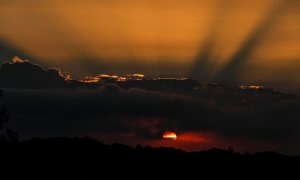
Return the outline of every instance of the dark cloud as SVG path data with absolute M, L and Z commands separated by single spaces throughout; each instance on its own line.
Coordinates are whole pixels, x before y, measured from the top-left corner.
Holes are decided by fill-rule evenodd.
M 109 76 L 112 78 L 106 78 L 98 74 L 103 71 L 94 72 L 93 74 L 97 74 L 96 76 L 92 76 L 82 80 L 90 79 L 99 80 L 99 82 L 90 83 L 79 80 L 72 80 L 67 78 L 67 75 L 63 75 L 62 71 L 58 69 L 45 68 L 39 65 L 33 63 L 27 60 L 23 60 L 17 57 L 13 57 L 13 62 L 9 62 L 5 63 L 1 66 L 0 73 L 0 87 L 4 88 L 35 89 L 63 88 L 96 88 L 102 86 L 104 81 L 107 82 L 112 82 L 121 86 L 121 87 L 126 89 L 131 88 L 139 88 L 166 92 L 167 91 L 172 92 L 183 91 L 187 92 L 189 91 L 193 91 L 195 86 L 200 85 L 196 80 L 188 79 L 165 78 L 155 79 L 142 79 L 138 81 L 130 80 L 132 81 L 121 82 L 116 79 L 120 76 Z
M 21 138 L 56 136 L 84 136 L 97 133 L 112 134 L 133 134 L 133 138 L 141 138 L 147 140 L 160 138 L 162 132 L 166 130 L 173 130 L 179 133 L 194 132 L 206 132 L 213 133 L 226 138 L 232 138 L 251 139 L 255 141 L 276 142 L 277 144 L 294 143 L 299 147 L 297 140 L 300 136 L 298 129 L 300 128 L 300 105 L 298 97 L 278 92 L 271 89 L 261 88 L 233 87 L 214 84 L 199 84 L 196 80 L 186 79 L 150 79 L 115 82 L 114 84 L 100 83 L 89 86 L 90 83 L 82 83 L 78 81 L 67 81 L 60 75 L 59 70 L 45 68 L 16 58 L 14 63 L 5 63 L 0 70 L 0 78 L 1 84 L 4 89 L 3 104 L 7 107 L 10 118 L 10 127 L 19 133 Z M 294 146 L 289 148 L 293 151 Z
M 148 119 L 168 117 L 174 117 L 182 113 L 174 114 L 174 110 L 180 110 L 177 104 L 185 104 L 188 100 L 197 102 L 191 98 L 175 95 L 166 95 L 156 92 L 147 91 L 138 89 L 122 90 L 119 86 L 110 84 L 103 87 L 97 90 L 26 90 L 6 90 L 4 100 L 8 108 L 11 109 L 12 121 L 14 116 L 25 115 L 22 119 L 26 119 L 25 123 L 29 123 L 33 120 L 38 124 L 45 124 L 49 123 L 55 126 L 58 122 L 60 128 L 71 128 L 68 126 L 74 126 L 77 128 L 73 131 L 83 131 L 88 132 L 94 130 L 98 130 L 117 131 L 121 129 L 123 131 L 132 129 L 128 127 L 128 123 L 138 127 L 137 123 L 131 123 L 126 121 L 138 121 L 142 119 Z M 45 130 L 37 126 L 33 126 L 31 130 L 45 131 L 52 130 L 49 126 L 44 126 Z M 75 123 L 84 124 L 93 128 L 91 129 L 81 129 L 80 126 L 76 127 Z M 20 127 L 29 127 L 21 122 Z M 33 117 L 25 117 L 26 114 Z
M 60 71 L 56 69 L 48 69 L 32 63 L 28 61 L 25 61 L 16 57 L 15 58 L 13 63 L 5 63 L 1 66 L 0 73 L 0 86 L 8 88 L 53 88 L 62 87 L 66 86 L 66 82 L 63 76 L 60 75 Z
M 136 138 L 155 139 L 159 137 L 164 130 L 174 129 L 178 132 L 211 132 L 229 138 L 248 138 L 256 140 L 275 141 L 279 143 L 292 142 L 296 142 L 300 135 L 298 130 L 300 127 L 300 105 L 297 99 L 283 96 L 277 99 L 279 94 L 270 95 L 257 92 L 258 99 L 265 97 L 267 98 L 262 100 L 253 100 L 251 95 L 240 95 L 237 91 L 233 93 L 235 97 L 242 96 L 247 103 L 243 104 L 226 99 L 216 93 L 211 93 L 210 98 L 194 97 L 173 94 L 167 94 L 139 89 L 133 89 L 125 90 L 114 84 L 108 84 L 98 89 L 92 90 L 73 89 L 41 90 L 6 90 L 3 99 L 11 117 L 11 126 L 24 138 L 28 138 L 34 136 L 57 136 L 62 135 L 73 136 L 100 133 L 124 134 L 133 133 Z M 223 90 L 218 90 L 224 94 L 230 94 Z

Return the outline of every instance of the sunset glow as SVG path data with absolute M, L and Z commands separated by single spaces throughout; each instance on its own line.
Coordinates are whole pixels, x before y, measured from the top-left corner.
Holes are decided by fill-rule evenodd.
M 240 86 L 240 90 L 241 89 L 245 90 L 246 89 L 259 90 L 265 88 L 263 86 L 251 85 L 249 86 Z
M 274 150 L 286 153 L 300 153 L 300 144 L 296 140 L 300 139 L 300 10 L 300 0 L 110 0 L 0 0 L 0 90 L 0 136 L 10 138 L 9 129 L 16 130 L 22 141 L 30 138 L 67 136 L 74 137 L 91 137 L 109 144 L 114 143 L 121 143 L 133 146 L 137 144 L 156 147 L 171 147 L 191 151 L 216 147 L 233 147 L 243 151 L 256 149 L 263 150 Z M 13 122 L 6 126 L 1 120 L 3 114 L 2 121 L 9 117 Z
M 261 79 L 262 83 L 269 83 L 276 88 L 280 85 L 278 80 L 286 82 L 284 88 L 298 88 L 299 78 L 299 49 L 300 41 L 298 20 L 300 16 L 299 9 L 300 5 L 299 1 L 287 0 L 245 0 L 241 1 L 233 0 L 226 1 L 218 0 L 207 1 L 201 0 L 173 1 L 169 0 L 153 1 L 142 0 L 108 1 L 79 0 L 75 2 L 69 0 L 63 1 L 53 0 L 37 1 L 30 0 L 26 1 L 4 1 L 5 6 L 0 3 L 0 23 L 5 24 L 0 31 L 0 40 L 19 50 L 30 57 L 36 58 L 42 63 L 64 69 L 77 75 L 81 78 L 94 75 L 94 71 L 123 76 L 130 73 L 146 74 L 151 77 L 156 77 L 161 75 L 183 77 L 190 76 L 197 79 L 202 68 L 207 74 L 207 80 L 220 71 L 224 65 L 234 61 L 233 57 L 239 57 L 247 62 L 239 75 L 242 82 Z M 207 53 L 206 63 L 193 73 L 194 66 L 204 53 Z
M 169 131 L 167 131 L 163 134 L 163 138 L 166 139 L 171 139 L 176 140 L 177 138 L 177 136 L 175 132 Z

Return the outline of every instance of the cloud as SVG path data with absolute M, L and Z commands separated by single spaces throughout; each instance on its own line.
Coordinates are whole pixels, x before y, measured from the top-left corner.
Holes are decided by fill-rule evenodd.
M 41 66 L 33 63 L 27 60 L 24 60 L 18 57 L 14 57 L 12 60 L 12 63 L 7 62 L 2 65 L 0 71 L 0 87 L 4 88 L 35 89 L 63 88 L 85 88 L 87 89 L 101 87 L 105 83 L 111 82 L 117 84 L 126 89 L 131 88 L 139 88 L 151 90 L 162 91 L 193 91 L 195 86 L 200 84 L 196 81 L 191 79 L 181 78 L 159 78 L 151 80 L 152 79 L 145 79 L 143 74 L 128 74 L 125 76 L 102 74 L 94 76 L 87 76 L 83 79 L 76 80 L 72 79 L 71 75 L 65 75 L 60 69 L 46 68 Z
M 13 63 L 5 63 L 0 70 L 0 81 L 4 89 L 3 104 L 7 107 L 10 117 L 10 127 L 18 132 L 22 138 L 57 136 L 81 136 L 101 134 L 100 138 L 109 136 L 128 137 L 132 139 L 143 139 L 148 141 L 160 139 L 163 132 L 171 129 L 179 134 L 211 133 L 229 139 L 251 139 L 255 141 L 274 142 L 278 145 L 288 143 L 295 143 L 299 148 L 297 141 L 300 137 L 299 129 L 300 125 L 300 105 L 298 97 L 282 93 L 261 87 L 256 89 L 235 87 L 213 84 L 200 84 L 196 81 L 191 79 L 152 79 L 136 80 L 121 82 L 98 84 L 94 86 L 87 86 L 92 83 L 72 82 L 66 81 L 59 70 L 45 68 L 27 61 L 15 58 Z M 293 151 L 294 146 L 289 147 Z
M 211 93 L 209 98 L 196 97 L 192 97 L 175 94 L 167 94 L 139 89 L 131 89 L 125 90 L 114 84 L 108 84 L 98 89 L 90 90 L 76 89 L 36 90 L 17 90 L 7 89 L 3 98 L 3 102 L 6 106 L 11 117 L 10 125 L 24 138 L 36 136 L 82 136 L 100 133 L 116 135 L 119 134 L 132 134 L 132 139 L 139 138 L 147 140 L 155 140 L 161 137 L 161 133 L 166 130 L 174 130 L 179 133 L 198 132 L 208 132 L 216 134 L 225 138 L 233 138 L 250 139 L 261 141 L 283 143 L 296 142 L 300 137 L 299 129 L 300 127 L 300 105 L 297 99 L 288 97 L 284 97 L 276 99 L 279 95 L 258 94 L 241 96 L 238 92 L 233 93 L 235 99 L 239 96 L 249 103 L 242 104 L 236 99 L 236 102 L 232 100 L 224 98 L 221 94 L 215 93 Z M 220 90 L 221 93 L 228 94 L 225 90 Z M 251 101 L 256 96 L 261 97 Z
M 59 70 L 55 69 L 48 69 L 32 63 L 29 61 L 23 60 L 17 57 L 13 58 L 13 63 L 5 63 L 1 66 L 0 73 L 0 81 L 1 87 L 10 88 L 52 88 L 65 87 L 67 84 L 64 77 L 61 75 Z

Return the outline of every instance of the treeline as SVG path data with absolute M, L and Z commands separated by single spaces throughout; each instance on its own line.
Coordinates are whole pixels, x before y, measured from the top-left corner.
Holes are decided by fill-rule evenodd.
M 228 149 L 219 149 L 213 148 L 209 150 L 194 152 L 186 152 L 178 149 L 162 147 L 155 148 L 147 146 L 143 147 L 139 145 L 135 147 L 119 144 L 106 145 L 91 138 L 62 138 L 32 139 L 27 141 L 15 142 L 5 140 L 1 140 L 0 144 L 1 150 L 1 174 L 8 179 L 82 179 L 113 179 L 117 178 L 160 179 L 163 177 L 175 178 L 179 176 L 185 179 L 198 179 L 202 177 L 240 177 L 240 175 L 252 177 L 264 174 L 270 178 L 279 174 L 284 174 L 287 178 L 291 175 L 296 178 L 300 161 L 300 156 L 292 156 L 282 155 L 275 152 L 249 153 L 239 153 L 230 148 Z

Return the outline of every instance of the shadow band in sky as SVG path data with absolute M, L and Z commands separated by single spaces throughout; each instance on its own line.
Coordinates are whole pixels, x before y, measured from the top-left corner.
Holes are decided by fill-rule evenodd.
M 231 57 L 227 64 L 223 67 L 217 73 L 213 75 L 209 68 L 213 65 L 213 61 L 211 58 L 211 48 L 213 48 L 214 37 L 215 33 L 211 33 L 208 38 L 204 45 L 204 49 L 200 50 L 200 53 L 196 60 L 191 73 L 191 77 L 198 79 L 202 81 L 211 81 L 220 83 L 237 84 L 241 83 L 240 82 L 239 76 L 245 71 L 245 66 L 249 60 L 249 58 L 264 39 L 274 25 L 277 21 L 279 17 L 283 14 L 289 2 L 290 1 L 280 1 L 266 14 L 263 21 L 259 23 L 236 53 Z M 212 32 L 216 32 L 218 28 L 218 23 L 215 23 L 211 29 Z

